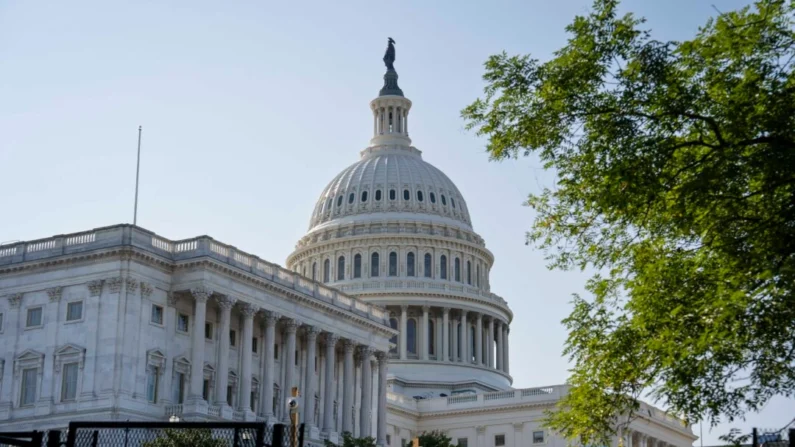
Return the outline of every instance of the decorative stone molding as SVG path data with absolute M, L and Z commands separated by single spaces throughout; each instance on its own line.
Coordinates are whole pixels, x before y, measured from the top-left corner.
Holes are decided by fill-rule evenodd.
M 389 357 L 387 353 L 382 351 L 378 351 L 374 353 L 379 364 L 381 364 L 387 362 Z
M 285 334 L 295 334 L 300 324 L 297 320 L 288 318 L 284 318 L 286 319 L 283 319 L 283 329 Z
M 278 322 L 281 317 L 281 315 L 275 312 L 271 311 L 264 311 L 264 322 L 268 325 L 274 325 Z
M 20 307 L 23 295 L 22 293 L 15 293 L 17 294 L 12 294 L 7 296 L 9 303 L 10 308 L 14 309 L 18 309 Z
M 249 318 L 253 318 L 253 317 L 259 310 L 259 308 L 253 304 L 249 303 L 243 303 L 240 310 L 244 317 Z
M 341 337 L 338 335 L 333 333 L 327 332 L 326 331 L 324 338 L 324 342 L 327 346 L 328 345 L 336 346 Z
M 58 286 L 51 288 L 47 289 L 47 293 L 51 302 L 55 302 L 60 301 L 60 300 L 62 296 L 62 289 L 64 289 L 60 286 Z
M 321 329 L 315 326 L 311 326 L 307 325 L 305 331 L 306 331 L 306 335 L 310 343 L 316 340 L 318 335 L 321 333 Z
M 477 435 L 478 434 L 485 434 L 486 428 L 485 426 L 479 425 L 481 426 L 476 426 Z
M 191 289 L 191 293 L 195 300 L 199 302 L 206 302 L 212 294 L 213 292 L 212 290 L 204 286 L 199 286 Z
M 112 277 L 107 280 L 109 287 L 111 293 L 119 293 L 121 289 L 122 282 L 122 278 L 120 276 L 118 277 Z
M 356 347 L 356 343 L 352 340 L 348 339 L 344 339 L 344 351 L 347 355 L 348 354 L 352 353 Z
M 142 297 L 149 298 L 152 294 L 154 290 L 153 286 L 149 283 L 141 281 L 140 283 L 141 295 Z
M 31 349 L 28 349 L 19 354 L 15 359 L 14 364 L 14 377 L 19 380 L 22 370 L 30 368 L 39 368 L 38 374 L 41 376 L 43 372 L 44 358 L 44 353 L 39 352 Z
M 517 422 L 513 424 L 514 430 L 518 432 L 522 431 L 524 427 L 524 422 Z
M 167 305 L 170 307 L 176 307 L 176 304 L 178 300 L 177 292 L 170 291 L 168 292 L 167 293 Z
M 361 345 L 358 347 L 359 355 L 364 359 L 369 359 L 372 355 L 374 351 L 374 348 L 370 346 L 365 345 Z
M 205 380 L 208 380 L 210 388 L 214 388 L 215 373 L 215 369 L 211 363 L 205 362 L 205 364 L 203 370 L 203 375 Z
M 138 281 L 135 279 L 127 276 L 126 281 L 126 285 L 128 293 L 135 294 L 136 291 L 138 286 Z
M 223 309 L 230 310 L 234 306 L 237 301 L 236 299 L 231 297 L 227 295 L 217 295 L 216 299 L 218 306 Z
M 83 370 L 85 359 L 86 349 L 72 344 L 66 344 L 56 349 L 54 356 L 54 371 L 59 374 L 64 364 L 77 362 L 79 370 Z
M 103 285 L 105 281 L 103 279 L 91 281 L 87 283 L 87 288 L 88 286 L 90 296 L 100 296 L 102 291 Z
M 147 366 L 150 367 L 157 368 L 158 373 L 161 375 L 164 373 L 165 369 L 166 361 L 166 357 L 161 350 L 155 348 L 148 350 L 146 354 L 147 362 Z
M 181 356 L 174 359 L 173 364 L 173 368 L 174 374 L 181 373 L 185 375 L 186 381 L 190 376 L 191 368 L 191 364 L 190 360 L 183 356 Z

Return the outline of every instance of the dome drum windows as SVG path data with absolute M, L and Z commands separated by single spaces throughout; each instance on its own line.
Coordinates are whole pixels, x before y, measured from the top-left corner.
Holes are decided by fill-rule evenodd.
M 441 255 L 440 260 L 440 279 L 447 279 L 448 275 L 447 268 L 447 259 L 446 255 Z
M 353 192 L 352 191 L 349 195 L 348 200 L 348 204 L 352 204 L 354 202 L 355 198 L 355 193 Z
M 393 201 L 396 200 L 396 190 L 394 189 L 390 189 L 389 194 L 389 200 Z
M 326 283 L 330 282 L 330 260 L 326 259 L 323 264 L 323 282 Z
M 457 282 L 461 282 L 461 264 L 460 260 L 457 256 L 454 260 L 454 280 Z
M 341 281 L 345 279 L 345 257 L 343 256 L 339 256 L 338 260 L 337 269 L 337 273 L 336 275 L 337 281 Z
M 375 201 L 381 201 L 382 192 L 380 189 L 375 191 L 375 196 L 374 194 Z
M 424 200 L 423 192 L 419 190 L 417 192 L 417 198 L 418 202 L 423 202 Z
M 371 256 L 371 269 L 370 276 L 373 277 L 378 277 L 379 275 L 379 255 L 377 252 L 373 252 Z
M 336 206 L 339 207 L 342 205 L 343 196 L 341 195 L 337 197 L 337 202 Z
M 409 189 L 404 189 L 403 192 L 403 200 L 405 201 L 409 201 L 410 199 L 410 193 Z
M 361 264 L 362 258 L 361 254 L 356 254 L 354 257 L 354 266 L 353 277 L 354 279 L 359 278 L 361 278 Z
M 432 267 L 432 256 L 430 253 L 426 253 L 424 257 L 424 275 L 426 278 L 430 278 L 433 276 L 432 273 L 433 272 Z
M 436 202 L 436 197 L 434 192 L 430 192 L 429 195 L 431 203 L 435 204 Z
M 447 204 L 446 198 L 444 194 L 442 194 L 441 197 L 441 201 L 443 206 L 446 206 Z
M 397 257 L 397 253 L 393 251 L 394 252 L 390 252 L 389 257 L 389 265 L 388 274 L 390 277 L 394 277 L 398 276 Z
M 415 256 L 413 252 L 409 252 L 407 255 L 406 259 L 407 265 L 407 276 L 410 277 L 414 277 L 415 275 Z

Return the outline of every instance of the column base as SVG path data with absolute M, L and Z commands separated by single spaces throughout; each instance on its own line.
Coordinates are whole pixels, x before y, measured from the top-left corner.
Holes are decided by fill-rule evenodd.
M 193 415 L 206 416 L 208 412 L 209 403 L 203 399 L 199 396 L 200 397 L 192 397 L 187 400 L 183 405 L 183 415 L 188 416 Z
M 313 425 L 310 425 L 305 427 L 306 431 L 306 435 L 307 434 L 309 439 L 312 440 L 320 442 L 322 441 L 320 430 L 319 428 Z
M 242 410 L 243 414 L 243 420 L 247 422 L 249 422 L 256 421 L 257 417 L 255 413 L 249 409 L 244 409 L 246 410 Z
M 227 403 L 225 403 L 220 406 L 220 417 L 225 420 L 232 420 L 234 411 Z
M 329 432 L 323 432 L 322 435 L 324 439 L 334 444 L 338 444 L 340 439 L 340 437 L 338 433 L 333 431 Z

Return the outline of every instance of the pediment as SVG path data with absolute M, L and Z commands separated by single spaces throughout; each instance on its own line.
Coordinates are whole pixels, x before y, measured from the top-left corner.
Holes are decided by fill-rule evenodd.
M 66 344 L 56 349 L 55 354 L 57 356 L 80 355 L 85 352 L 85 348 L 76 345 L 70 344 Z
M 160 350 L 160 349 L 154 348 L 147 351 L 147 356 L 152 357 L 165 359 L 166 357 L 164 353 Z
M 215 368 L 209 363 L 205 363 L 204 366 L 204 371 L 209 373 L 213 373 L 215 372 Z
M 35 360 L 37 361 L 43 359 L 44 355 L 43 353 L 31 349 L 27 349 L 18 355 L 15 359 L 17 361 Z

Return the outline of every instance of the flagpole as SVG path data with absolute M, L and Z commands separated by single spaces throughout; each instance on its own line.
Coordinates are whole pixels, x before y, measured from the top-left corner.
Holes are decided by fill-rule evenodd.
M 141 142 L 142 126 L 139 125 L 138 134 L 137 159 L 136 174 L 135 193 L 134 216 L 134 225 L 137 225 L 137 216 L 138 194 L 139 177 L 140 165 L 140 156 Z

